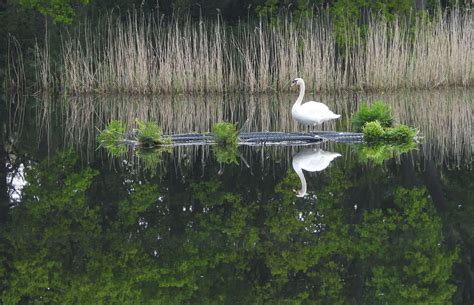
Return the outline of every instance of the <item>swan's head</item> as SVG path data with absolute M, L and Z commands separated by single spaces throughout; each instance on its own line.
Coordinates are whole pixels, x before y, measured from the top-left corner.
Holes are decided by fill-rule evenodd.
M 300 85 L 304 84 L 304 83 L 303 79 L 299 78 L 295 78 L 291 83 L 291 87 L 295 86 L 296 85 L 300 86 Z

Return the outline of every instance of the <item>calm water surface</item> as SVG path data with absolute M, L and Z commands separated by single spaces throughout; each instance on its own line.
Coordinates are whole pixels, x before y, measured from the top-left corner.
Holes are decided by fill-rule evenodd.
M 473 135 L 473 90 L 452 90 L 409 93 L 315 97 L 343 115 L 343 119 L 323 126 L 325 130 L 350 130 L 349 117 L 363 103 L 383 100 L 390 104 L 397 122 L 417 127 L 424 138 L 418 148 L 403 154 L 368 150 L 365 145 L 328 142 L 309 146 L 240 147 L 236 163 L 222 164 L 217 161 L 215 148 L 207 146 L 174 148 L 172 152 L 149 156 L 128 152 L 120 157 L 112 157 L 102 148 L 97 149 L 96 136 L 106 122 L 116 118 L 132 124 L 137 120 L 157 120 L 165 133 L 206 132 L 218 121 L 234 121 L 242 131 L 288 131 L 307 130 L 292 120 L 290 110 L 295 96 L 204 96 L 79 98 L 55 99 L 44 97 L 33 99 L 8 99 L 3 128 L 5 170 L 2 174 L 2 203 L 0 235 L 0 291 L 3 304 L 451 304 L 472 304 L 474 287 L 473 253 L 474 247 L 474 175 L 472 169 Z M 307 160 L 313 160 L 313 167 L 308 168 Z

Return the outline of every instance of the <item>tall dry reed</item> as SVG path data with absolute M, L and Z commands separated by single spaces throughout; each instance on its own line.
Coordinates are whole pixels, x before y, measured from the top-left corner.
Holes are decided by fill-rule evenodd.
M 213 22 L 200 21 L 196 22 L 186 18 L 166 22 L 159 18 L 131 12 L 125 20 L 109 16 L 93 29 L 89 21 L 79 29 L 63 37 L 62 60 L 63 68 L 60 73 L 61 86 L 68 93 L 77 94 L 89 92 L 108 93 L 139 93 L 144 94 L 182 92 L 194 93 L 242 91 L 251 92 L 286 91 L 290 80 L 297 76 L 305 78 L 309 90 L 334 91 L 359 89 L 370 90 L 393 90 L 399 88 L 429 88 L 455 85 L 470 86 L 474 78 L 473 64 L 474 60 L 473 36 L 474 30 L 474 12 L 455 9 L 449 13 L 440 13 L 430 21 L 415 18 L 415 26 L 412 21 L 402 20 L 387 21 L 379 16 L 371 17 L 366 32 L 361 36 L 356 29 L 348 29 L 357 40 L 343 46 L 337 45 L 333 25 L 324 12 L 312 18 L 296 22 L 288 16 L 280 17 L 276 23 L 258 22 L 241 24 L 231 27 L 227 26 L 219 19 Z

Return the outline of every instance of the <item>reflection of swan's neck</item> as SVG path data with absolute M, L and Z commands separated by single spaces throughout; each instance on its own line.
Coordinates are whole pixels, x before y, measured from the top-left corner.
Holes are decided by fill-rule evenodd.
M 305 85 L 303 81 L 301 81 L 300 88 L 299 96 L 298 97 L 294 105 L 295 106 L 300 106 L 303 100 L 305 92 Z
M 301 167 L 297 165 L 294 164 L 293 166 L 294 170 L 298 176 L 301 182 L 302 187 L 301 188 L 300 193 L 299 191 L 298 195 L 303 196 L 306 194 L 307 190 L 307 185 L 305 177 Z

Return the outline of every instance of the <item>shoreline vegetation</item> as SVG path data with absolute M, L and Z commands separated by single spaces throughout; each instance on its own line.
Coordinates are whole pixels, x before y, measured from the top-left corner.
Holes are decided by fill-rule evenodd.
M 103 18 L 98 24 L 85 21 L 83 25 L 63 35 L 58 60 L 50 60 L 51 47 L 47 42 L 43 48 L 36 48 L 37 89 L 47 91 L 58 90 L 68 95 L 95 94 L 146 94 L 236 92 L 260 93 L 289 90 L 289 82 L 296 76 L 304 78 L 312 91 L 333 92 L 358 90 L 373 91 L 387 91 L 401 89 L 422 89 L 453 86 L 470 87 L 474 79 L 474 52 L 472 46 L 474 31 L 474 14 L 471 10 L 455 8 L 448 12 L 440 12 L 429 18 L 421 16 L 388 20 L 379 15 L 370 15 L 366 27 L 347 27 L 341 32 L 344 37 L 342 44 L 329 17 L 322 12 L 308 18 L 302 17 L 297 20 L 285 15 L 265 21 L 241 23 L 232 27 L 227 25 L 220 19 L 213 21 L 194 21 L 184 17 L 167 23 L 161 18 L 136 12 L 130 12 L 126 18 L 118 18 L 111 15 Z

